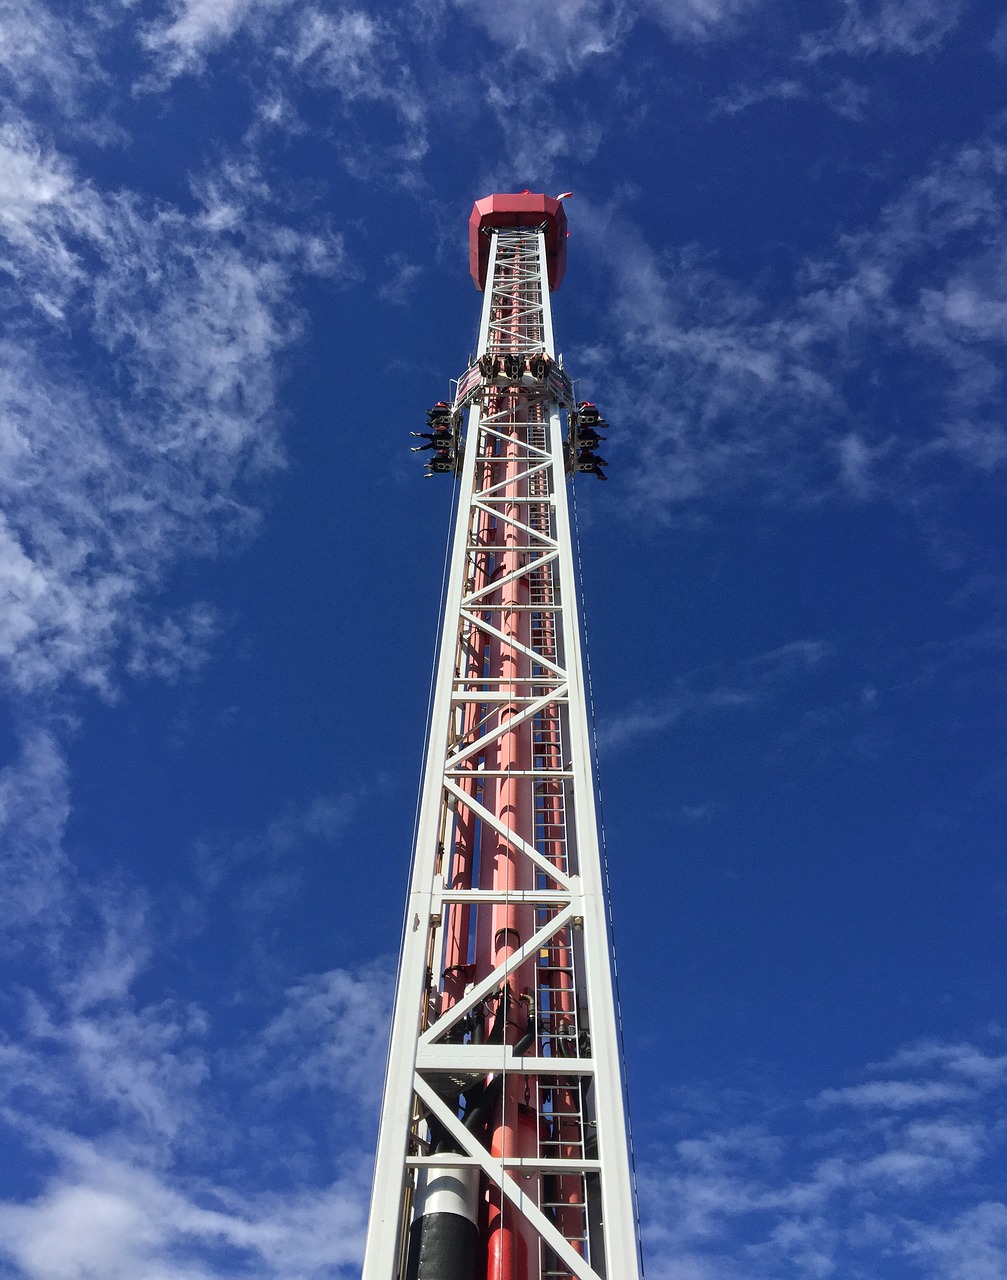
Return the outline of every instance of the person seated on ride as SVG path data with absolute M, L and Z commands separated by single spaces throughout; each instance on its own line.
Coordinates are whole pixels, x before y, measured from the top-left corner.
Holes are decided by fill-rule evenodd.
M 422 435 L 428 439 L 429 443 L 419 446 L 412 447 L 411 451 L 415 452 L 433 449 L 440 451 L 450 450 L 453 443 L 453 438 L 450 432 L 439 431 L 432 433 L 410 433 L 414 435 Z
M 581 426 L 577 432 L 578 440 L 581 446 L 588 449 L 595 449 L 599 443 L 604 441 L 605 437 L 600 436 L 593 427 L 587 427 Z
M 582 449 L 578 452 L 576 467 L 577 471 L 594 474 L 603 480 L 608 479 L 601 469 L 609 464 L 606 460 L 587 449 Z
M 578 460 L 576 471 L 583 473 L 591 473 L 601 480 L 606 481 L 607 477 L 602 468 L 602 464 L 598 461 L 586 462 Z
M 440 449 L 434 456 L 427 465 L 435 472 L 444 472 L 453 471 L 455 462 L 453 452 L 449 449 Z

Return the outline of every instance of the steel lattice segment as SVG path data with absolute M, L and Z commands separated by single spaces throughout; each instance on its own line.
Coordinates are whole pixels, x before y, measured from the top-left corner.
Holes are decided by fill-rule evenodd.
M 535 227 L 493 230 L 477 360 L 479 379 L 462 379 L 470 413 L 383 1103 L 363 1280 L 631 1280 L 639 1274 L 603 882 L 601 871 L 566 489 L 561 403 L 570 380 L 555 375 L 543 232 Z

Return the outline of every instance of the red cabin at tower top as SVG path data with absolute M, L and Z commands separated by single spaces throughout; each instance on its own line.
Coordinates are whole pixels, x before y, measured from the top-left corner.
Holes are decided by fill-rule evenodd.
M 565 273 L 566 257 L 567 218 L 561 200 L 541 194 L 523 193 L 498 194 L 487 196 L 475 202 L 469 223 L 470 269 L 476 288 L 484 290 L 488 266 L 490 237 L 485 232 L 492 228 L 523 226 L 544 228 L 549 286 L 551 291 L 558 288 Z

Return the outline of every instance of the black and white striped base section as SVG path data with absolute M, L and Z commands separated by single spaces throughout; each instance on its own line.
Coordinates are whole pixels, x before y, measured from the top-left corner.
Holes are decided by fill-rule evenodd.
M 451 1157 L 445 1156 L 445 1167 L 427 1166 L 419 1171 L 415 1196 L 415 1212 L 410 1234 L 406 1280 L 471 1280 L 475 1274 L 480 1244 L 477 1221 L 478 1209 L 479 1171 L 474 1168 L 461 1168 L 447 1164 Z

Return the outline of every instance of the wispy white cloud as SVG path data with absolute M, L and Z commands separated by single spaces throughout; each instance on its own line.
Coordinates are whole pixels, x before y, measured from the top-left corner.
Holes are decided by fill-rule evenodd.
M 476 58 L 468 84 L 495 119 L 499 141 L 480 181 L 485 188 L 510 189 L 528 183 L 537 188 L 568 184 L 569 168 L 589 166 L 612 131 L 624 127 L 626 116 L 642 109 L 639 88 L 619 65 L 619 55 L 633 30 L 647 25 L 657 48 L 669 41 L 690 43 L 734 35 L 739 19 L 762 0 L 648 0 L 640 5 L 618 0 L 560 0 L 546 8 L 527 0 L 503 8 L 489 0 L 454 0 L 453 7 L 493 42 L 493 58 Z M 587 94 L 565 92 L 568 85 L 588 86 Z M 609 111 L 598 111 L 600 95 L 611 105 Z M 561 103 L 556 96 L 558 85 L 564 87 Z
M 590 164 L 607 132 L 606 123 L 592 110 L 570 103 L 562 114 L 555 112 L 551 86 L 539 84 L 528 85 L 509 76 L 500 75 L 496 66 L 483 69 L 478 90 L 496 121 L 502 157 L 482 174 L 482 189 L 521 189 L 527 181 L 538 188 L 560 185 L 570 165 Z
M 676 39 L 703 40 L 735 34 L 740 19 L 748 13 L 761 7 L 765 0 L 646 0 L 646 8 Z
M 84 1280 L 89 1276 L 213 1277 L 230 1273 L 237 1257 L 245 1275 L 350 1276 L 359 1265 L 367 1195 L 371 1130 L 389 1017 L 390 973 L 385 964 L 307 975 L 288 989 L 278 1011 L 250 1020 L 245 1035 L 221 1038 L 215 1015 L 194 1003 L 142 995 L 161 939 L 140 898 L 112 889 L 93 895 L 102 920 L 92 929 L 79 917 L 64 929 L 63 949 L 53 949 L 55 980 L 49 994 L 20 993 L 23 1015 L 0 1040 L 0 1122 L 6 1129 L 5 1147 L 45 1154 L 43 1190 L 29 1201 L 0 1203 L 0 1254 L 31 1280 Z M 332 1182 L 327 1160 L 306 1159 L 307 1134 L 320 1124 L 339 1150 L 339 1176 Z M 226 1173 L 227 1157 L 240 1153 L 239 1166 Z
M 207 55 L 232 38 L 247 23 L 254 19 L 276 13 L 290 4 L 292 0 L 167 0 L 168 14 L 146 25 L 141 34 L 142 43 L 156 60 L 158 79 L 162 86 L 184 73 L 198 71 L 202 66 Z
M 120 140 L 125 134 L 113 121 L 104 105 L 114 80 L 102 64 L 101 29 L 106 22 L 115 22 L 114 16 L 107 14 L 99 21 L 86 5 L 55 12 L 55 7 L 36 0 L 4 0 L 0 5 L 0 80 L 6 81 L 9 99 L 33 106 L 53 107 L 71 133 L 101 144 Z
M 582 70 L 586 61 L 594 57 L 613 53 L 638 16 L 621 0 L 557 0 L 547 9 L 531 0 L 516 0 L 504 9 L 488 0 L 455 0 L 459 8 L 502 48 L 505 62 L 515 59 L 533 62 L 539 70 L 551 76 Z
M 319 5 L 309 0 L 172 0 L 167 15 L 140 27 L 140 40 L 151 60 L 152 71 L 139 82 L 144 91 L 168 92 L 178 75 L 205 73 L 209 56 L 241 38 L 255 51 L 257 103 L 245 133 L 250 143 L 269 131 L 296 134 L 304 132 L 300 104 L 315 91 L 327 114 L 335 113 L 335 120 L 321 131 L 338 152 L 343 165 L 360 180 L 390 182 L 408 187 L 423 185 L 418 167 L 429 149 L 430 96 L 420 83 L 416 41 L 417 29 L 425 40 L 442 27 L 438 17 L 406 10 L 400 13 L 375 11 L 364 5 Z M 398 122 L 398 132 L 379 136 L 366 126 L 375 103 L 390 110 Z
M 740 19 L 765 0 L 647 0 L 640 6 L 624 0 L 557 0 L 545 10 L 531 0 L 516 0 L 504 11 L 487 0 L 432 0 L 412 6 L 412 13 L 378 15 L 365 5 L 318 6 L 309 0 L 166 0 L 164 14 L 141 27 L 140 40 L 157 67 L 147 87 L 165 87 L 180 74 L 202 71 L 208 56 L 238 36 L 247 34 L 269 51 L 277 44 L 277 23 L 290 18 L 298 34 L 293 48 L 296 66 L 313 57 L 326 67 L 332 86 L 354 97 L 395 100 L 400 111 L 407 100 L 417 109 L 422 98 L 396 94 L 395 82 L 380 72 L 392 57 L 407 80 L 410 74 L 407 47 L 431 44 L 443 35 L 449 10 L 471 22 L 493 41 L 503 59 L 535 64 L 537 74 L 550 80 L 588 68 L 595 59 L 614 55 L 631 29 L 643 18 L 656 22 L 673 40 L 694 42 L 735 34 Z
M 51 1016 L 40 1006 L 34 1007 L 31 1026 L 33 1041 L 49 1057 L 50 1098 L 59 1086 L 67 1093 L 68 1110 L 82 1102 L 94 1120 L 104 1111 L 116 1117 L 127 1130 L 136 1125 L 148 1140 L 173 1137 L 184 1127 L 190 1129 L 203 1109 L 193 1100 L 198 1086 L 209 1071 L 201 1039 L 207 1029 L 206 1017 L 200 1009 L 169 1001 L 139 1009 L 101 1006 L 62 1019 Z
M 392 979 L 386 963 L 305 975 L 274 1000 L 268 987 L 260 1013 L 248 1016 L 243 1032 L 219 1039 L 214 1011 L 191 999 L 147 985 L 155 964 L 164 965 L 173 932 L 168 904 L 150 908 L 142 892 L 123 883 L 88 884 L 72 873 L 61 846 L 68 811 L 62 759 L 47 741 L 29 743 L 19 772 L 9 768 L 0 782 L 0 825 L 6 825 L 8 859 L 6 911 L 23 930 L 44 912 L 47 944 L 24 970 L 38 979 L 9 993 L 7 1010 L 19 1009 L 0 1038 L 0 1090 L 7 1100 L 6 1121 L 22 1127 L 44 1123 L 67 1132 L 100 1133 L 161 1163 L 180 1150 L 205 1148 L 207 1116 L 212 1115 L 216 1143 L 228 1145 L 258 1140 L 242 1128 L 243 1095 L 253 1089 L 259 1138 L 278 1125 L 294 1094 L 315 1094 L 329 1113 L 336 1097 L 353 1099 L 353 1109 L 334 1126 L 356 1142 L 372 1122 L 387 1034 Z M 290 812 L 267 832 L 269 849 L 286 857 L 304 839 L 331 840 L 347 821 L 343 808 L 321 797 L 298 816 Z M 18 876 L 33 893 L 19 896 Z M 232 1097 L 234 1079 L 241 1078 L 241 1093 Z
M 890 1111 L 900 1111 L 959 1100 L 967 1096 L 967 1091 L 963 1086 L 941 1081 L 903 1081 L 875 1081 L 842 1089 L 827 1089 L 816 1097 L 816 1104 L 823 1107 L 832 1106 L 854 1107 L 860 1109 L 882 1109 Z
M 280 900 L 288 897 L 301 886 L 304 865 L 313 850 L 332 847 L 344 835 L 369 788 L 362 787 L 359 791 L 322 792 L 288 805 L 259 831 L 241 836 L 206 835 L 199 840 L 196 850 L 197 867 L 203 891 L 213 892 L 226 885 L 235 895 L 233 901 L 244 915 L 255 917 L 275 909 Z
M 123 643 L 134 672 L 177 671 L 198 662 L 214 625 L 204 609 L 163 622 L 151 615 L 147 591 L 157 585 L 166 566 L 183 553 L 211 553 L 254 529 L 257 513 L 249 500 L 258 478 L 281 464 L 275 416 L 280 357 L 302 330 L 291 297 L 291 279 L 300 272 L 337 275 L 345 264 L 341 239 L 323 226 L 299 229 L 268 219 L 269 188 L 251 165 L 225 164 L 195 187 L 202 206 L 192 213 L 147 204 L 125 192 L 103 193 L 37 139 L 27 125 L 7 123 L 0 133 L 0 263 L 35 306 L 35 321 L 12 329 L 0 348 L 0 492 L 5 513 L 0 532 L 0 661 L 7 684 L 27 693 L 53 688 L 67 677 L 111 693 L 111 668 Z M 86 381 L 62 354 L 69 339 L 92 344 L 94 359 Z
M 936 1225 L 913 1223 L 911 1239 L 906 1244 L 906 1252 L 931 1280 L 1003 1280 L 1007 1275 L 1007 1205 L 999 1201 L 987 1201 L 965 1211 L 946 1224 Z
M 392 274 L 379 288 L 378 292 L 381 299 L 393 305 L 402 306 L 407 305 L 413 298 L 416 284 L 424 269 L 417 263 L 410 262 L 400 254 L 394 254 L 387 260 Z
M 800 674 L 815 669 L 833 653 L 833 646 L 820 641 L 796 641 L 749 659 L 730 671 L 713 667 L 691 672 L 679 678 L 671 689 L 650 694 L 635 705 L 599 725 L 599 744 L 606 750 L 620 747 L 639 736 L 660 731 L 684 718 L 704 717 L 763 705 Z
M 270 1071 L 256 1073 L 265 1083 L 261 1087 L 273 1095 L 320 1088 L 352 1098 L 366 1116 L 376 1106 L 381 1083 L 381 1071 L 374 1068 L 384 1060 L 391 1014 L 392 974 L 387 964 L 373 964 L 354 972 L 341 969 L 307 976 L 286 992 L 284 1009 L 262 1030 L 254 1050 L 260 1062 L 270 1060 Z
M 656 254 L 623 219 L 581 205 L 578 223 L 597 254 L 613 268 L 612 340 L 615 344 L 615 361 L 606 333 L 604 345 L 578 353 L 578 364 L 606 377 L 614 420 L 631 423 L 639 417 L 648 427 L 640 436 L 644 462 L 635 476 L 641 502 L 661 512 L 700 496 L 758 481 L 779 485 L 794 462 L 821 443 L 821 428 L 814 429 L 815 418 L 841 408 L 841 397 L 831 370 L 807 359 L 796 345 L 787 320 L 743 287 L 719 276 L 694 248 Z M 618 453 L 618 439 L 608 446 Z
M 25 732 L 19 757 L 0 772 L 0 925 L 24 939 L 32 935 L 32 927 L 57 928 L 65 922 L 66 904 L 64 898 L 69 865 L 63 849 L 63 835 L 70 808 L 68 773 L 65 757 L 52 732 L 38 725 Z
M 877 493 L 876 471 L 879 465 L 883 467 L 885 456 L 891 446 L 891 441 L 883 441 L 872 445 L 867 443 L 857 431 L 850 431 L 838 439 L 835 445 L 839 460 L 839 474 L 843 487 L 850 496 L 860 499 L 869 499 Z
M 0 230 L 6 252 L 1 267 L 23 286 L 26 295 L 48 315 L 62 317 L 66 294 L 81 282 L 84 270 L 77 247 L 87 242 L 100 250 L 108 246 L 109 226 L 96 194 L 87 184 L 78 182 L 68 164 L 38 139 L 24 122 L 7 121 L 0 126 Z
M 346 139 L 340 148 L 344 164 L 357 176 L 367 181 L 382 173 L 408 185 L 417 181 L 415 167 L 428 151 L 428 117 L 427 94 L 421 89 L 399 35 L 400 22 L 375 16 L 359 8 L 343 8 L 333 12 L 308 3 L 296 16 L 290 37 L 277 52 L 280 59 L 290 64 L 299 76 L 334 93 L 348 115 L 357 104 L 385 103 L 395 114 L 401 128 L 398 138 L 378 144 L 372 136 L 363 147 L 354 136 Z
M 176 681 L 183 675 L 191 675 L 209 661 L 213 642 L 219 637 L 221 628 L 217 612 L 205 602 L 199 602 L 172 616 L 162 616 L 146 624 L 138 617 L 131 622 L 129 653 L 124 666 L 131 676 L 143 678 L 150 676 L 169 683 Z
M 214 1019 L 203 1005 L 168 988 L 139 994 L 154 957 L 166 958 L 142 895 L 122 885 L 93 883 L 71 867 L 64 845 L 71 795 L 54 696 L 77 683 L 115 697 L 123 674 L 172 680 L 205 662 L 220 623 L 203 603 L 164 607 L 157 597 L 167 569 L 181 557 L 235 545 L 257 525 L 255 499 L 263 479 L 283 464 L 276 426 L 282 356 L 302 330 L 291 284 L 300 273 L 337 277 L 347 269 L 340 237 L 318 219 L 278 217 L 269 184 L 251 160 L 226 160 L 194 180 L 189 210 L 98 187 L 24 121 L 9 115 L 0 134 L 0 267 L 17 285 L 22 305 L 0 348 L 0 671 L 25 724 L 20 755 L 0 775 L 4 917 L 23 940 L 40 936 L 7 1007 L 18 1009 L 0 1046 L 7 1125 L 36 1143 L 47 1123 L 62 1167 L 36 1201 L 0 1207 L 0 1251 L 19 1275 L 45 1280 L 102 1276 L 201 1277 L 217 1274 L 221 1249 L 238 1250 L 252 1272 L 311 1276 L 357 1257 L 363 1194 L 352 1179 L 333 1189 L 308 1176 L 288 1196 L 242 1201 L 200 1218 L 205 1186 L 189 1191 L 167 1171 L 181 1151 L 204 1150 L 208 1115 L 220 1144 L 250 1141 L 234 1117 L 226 1081 L 228 1049 L 211 1053 Z M 304 839 L 332 840 L 345 818 L 336 801 L 318 797 L 305 813 L 282 813 L 264 838 L 277 857 Z M 268 1160 L 283 1160 L 272 1110 L 258 1119 L 270 1131 Z M 74 343 L 90 352 L 86 377 L 70 354 Z M 277 1030 L 268 1051 L 283 1056 Z
M 775 1120 L 739 1126 L 706 1126 L 701 1135 L 683 1139 L 644 1169 L 645 1236 L 658 1276 L 774 1280 L 782 1274 L 808 1280 L 830 1276 L 887 1273 L 939 1280 L 1002 1274 L 982 1267 L 998 1256 L 1007 1206 L 984 1193 L 986 1178 L 1003 1155 L 1004 1134 L 993 1120 L 999 1109 L 991 1094 L 993 1078 L 1002 1089 L 1005 1081 L 1000 1052 L 974 1045 L 929 1043 L 911 1047 L 869 1070 L 876 1077 L 846 1088 L 825 1090 L 803 1106 L 769 1110 Z M 989 1065 L 965 1082 L 952 1066 L 962 1060 Z M 919 1070 L 913 1081 L 887 1079 L 910 1064 Z
M 606 374 L 617 419 L 647 423 L 638 437 L 644 462 L 634 476 L 640 501 L 656 512 L 670 512 L 692 500 L 755 485 L 775 497 L 806 498 L 827 492 L 857 498 L 885 497 L 912 506 L 939 456 L 989 473 L 1007 458 L 1001 418 L 1007 406 L 1003 369 L 1007 257 L 1003 252 L 1007 150 L 997 135 L 969 144 L 908 185 L 881 209 L 873 225 L 840 237 L 832 253 L 807 262 L 795 275 L 790 296 L 765 296 L 757 284 L 727 279 L 695 247 L 655 253 L 625 218 L 582 204 L 577 224 L 613 271 L 612 341 L 617 351 L 615 380 L 610 345 L 579 353 L 579 362 Z M 899 416 L 864 403 L 849 380 L 855 368 L 859 385 L 870 375 L 887 388 L 885 407 L 903 391 Z M 909 407 L 926 387 L 925 414 Z M 944 471 L 941 484 L 955 483 L 955 473 Z
M 279 976 L 276 946 L 281 928 L 288 929 L 297 917 L 289 913 L 309 885 L 316 885 L 333 859 L 341 856 L 347 833 L 366 798 L 381 793 L 385 786 L 380 779 L 353 790 L 321 791 L 285 804 L 274 817 L 252 830 L 236 831 L 232 829 L 204 831 L 193 843 L 191 866 L 196 880 L 186 906 L 185 931 L 209 936 L 226 919 L 228 935 L 237 945 L 245 972 L 244 982 L 267 989 L 290 978 L 286 970 Z
M 998 60 L 1002 61 L 1007 60 L 1007 14 L 1000 21 L 990 43 L 990 50 Z
M 907 1069 L 915 1071 L 925 1069 L 931 1072 L 941 1071 L 952 1079 L 964 1079 L 979 1088 L 1007 1086 L 1007 1053 L 992 1053 L 968 1042 L 948 1042 L 936 1040 L 923 1040 L 903 1048 L 882 1063 L 872 1064 L 870 1071 L 877 1073 L 900 1073 Z
M 256 1051 L 272 1083 L 253 1089 L 255 1124 L 244 1129 L 227 1090 L 211 1072 L 205 1015 L 164 1003 L 135 1010 L 107 1004 L 58 1024 L 35 1010 L 23 1045 L 0 1045 L 0 1060 L 8 1101 L 3 1115 L 9 1152 L 19 1144 L 48 1153 L 45 1189 L 32 1200 L 0 1203 L 0 1252 L 31 1280 L 116 1276 L 213 1277 L 229 1273 L 237 1256 L 246 1274 L 300 1277 L 349 1276 L 359 1267 L 367 1194 L 373 1081 L 359 1087 L 371 1052 L 384 1046 L 353 1038 L 380 1020 L 382 1037 L 387 1024 L 386 991 L 371 993 L 369 976 L 319 975 L 291 991 L 288 1009 L 266 1029 Z M 292 1092 L 321 1092 L 327 1137 L 339 1140 L 339 1175 L 334 1183 L 303 1167 L 303 1134 L 290 1128 Z M 194 1171 L 220 1167 L 222 1154 L 239 1146 L 248 1165 L 233 1177 L 184 1172 L 195 1151 Z M 311 1055 L 307 1075 L 299 1072 L 300 1035 L 317 1035 L 322 1045 Z M 275 1191 L 248 1189 L 256 1167 L 272 1169 Z M 337 1118 L 348 1097 L 353 1106 L 342 1121 Z M 314 998 L 323 1000 L 324 1013 L 312 1007 Z
M 78 881 L 80 892 L 77 903 L 80 926 L 75 939 L 75 945 L 56 957 L 53 968 L 54 990 L 70 1019 L 98 1009 L 122 1005 L 130 1000 L 133 984 L 150 963 L 153 952 L 148 906 L 142 893 L 115 882 L 91 886 Z
M 841 117 L 856 121 L 862 120 L 868 112 L 871 94 L 867 85 L 843 75 L 828 75 L 820 67 L 812 74 L 805 68 L 788 68 L 788 74 L 752 84 L 739 84 L 712 102 L 711 115 L 735 116 L 765 102 L 820 103 Z
M 318 794 L 304 805 L 290 807 L 269 824 L 262 838 L 261 844 L 262 850 L 272 855 L 287 854 L 307 839 L 331 843 L 342 835 L 359 806 L 360 795 L 347 794 Z
M 153 1168 L 106 1153 L 97 1145 L 52 1132 L 47 1139 L 62 1168 L 39 1197 L 26 1204 L 0 1204 L 0 1250 L 28 1280 L 83 1280 L 98 1275 L 114 1280 L 205 1280 L 231 1273 L 237 1259 L 244 1274 L 282 1276 L 295 1280 L 348 1279 L 359 1268 L 365 1208 L 365 1172 L 350 1161 L 333 1184 L 318 1190 L 246 1197 L 204 1181 L 187 1188 L 183 1182 Z
M 89 1117 L 81 1129 L 119 1133 L 155 1150 L 193 1126 L 199 1111 L 197 1095 L 209 1072 L 204 1043 L 208 1020 L 199 1008 L 172 998 L 143 1002 L 136 999 L 135 984 L 148 969 L 154 953 L 150 923 L 142 896 L 115 886 L 83 886 L 66 872 L 54 882 L 58 908 L 47 921 L 48 945 L 27 971 L 37 975 L 37 987 L 13 990 L 7 1006 L 21 1006 L 4 1037 L 3 1089 L 7 1099 L 7 1122 L 79 1125 L 81 1115 Z M 41 882 L 49 869 L 36 858 L 33 875 Z
M 716 99 L 711 108 L 712 113 L 733 116 L 765 101 L 786 101 L 806 99 L 811 95 L 808 86 L 793 77 L 777 79 L 754 86 L 737 86 L 728 93 Z
M 844 0 L 844 13 L 837 26 L 805 37 L 802 43 L 803 56 L 812 61 L 837 53 L 859 56 L 895 53 L 917 55 L 934 50 L 956 26 L 965 8 L 965 0 L 883 0 L 866 4 L 859 0 Z

